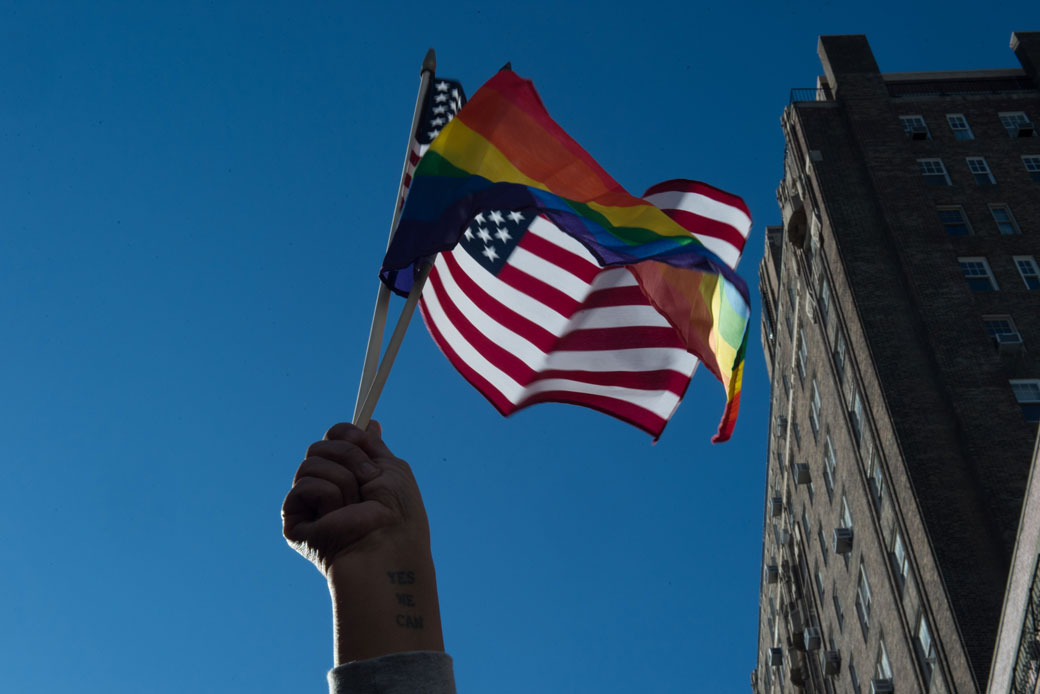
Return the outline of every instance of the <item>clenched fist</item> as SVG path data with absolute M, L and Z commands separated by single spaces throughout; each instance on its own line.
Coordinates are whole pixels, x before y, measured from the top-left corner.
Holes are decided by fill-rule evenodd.
M 373 421 L 365 431 L 344 422 L 329 429 L 323 440 L 310 445 L 282 507 L 283 533 L 290 545 L 319 569 L 328 581 L 333 601 L 336 664 L 398 652 L 420 650 L 443 650 L 440 619 L 427 516 L 417 484 L 408 463 L 394 456 L 382 439 L 380 426 Z

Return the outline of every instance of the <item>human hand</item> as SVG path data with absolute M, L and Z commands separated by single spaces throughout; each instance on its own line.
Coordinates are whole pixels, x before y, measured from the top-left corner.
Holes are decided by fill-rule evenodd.
M 392 653 L 423 650 L 444 651 L 427 516 L 417 484 L 408 464 L 394 455 L 382 440 L 380 424 L 373 421 L 365 432 L 350 424 L 338 424 L 330 428 L 323 440 L 310 445 L 282 507 L 283 533 L 290 545 L 319 569 L 328 581 L 333 603 L 336 665 Z
M 293 487 L 285 499 L 282 510 L 283 533 L 290 545 L 328 577 L 337 558 L 347 554 L 382 552 L 410 545 L 413 550 L 429 553 L 429 527 L 419 488 L 408 464 L 394 455 L 382 440 L 379 422 L 372 422 L 366 432 L 348 423 L 335 424 L 326 434 L 324 439 L 311 445 L 295 476 Z

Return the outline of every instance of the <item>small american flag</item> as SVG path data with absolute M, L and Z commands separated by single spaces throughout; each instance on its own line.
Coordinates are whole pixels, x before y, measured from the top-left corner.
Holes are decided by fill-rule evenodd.
M 587 406 L 622 419 L 657 437 L 678 405 L 698 364 L 667 320 L 651 306 L 627 267 L 604 268 L 581 243 L 532 210 L 485 210 L 476 216 L 455 248 L 437 256 L 420 304 L 424 321 L 437 344 L 460 373 L 504 415 L 539 402 L 563 402 Z
M 416 132 L 413 135 L 409 155 L 399 199 L 399 207 L 403 207 L 415 168 L 423 155 L 444 126 L 451 121 L 466 102 L 464 90 L 458 81 L 434 78 L 431 83 L 424 102 Z

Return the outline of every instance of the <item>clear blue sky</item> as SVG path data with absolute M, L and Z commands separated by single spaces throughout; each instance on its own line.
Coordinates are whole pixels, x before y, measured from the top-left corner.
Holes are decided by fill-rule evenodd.
M 862 4 L 789 2 L 634 5 L 608 2 L 580 3 L 229 3 L 0 2 L 0 502 L 8 519 L 0 527 L 0 690 L 7 692 L 321 692 L 331 657 L 328 597 L 322 578 L 280 538 L 279 506 L 307 444 L 350 414 L 423 54 L 436 46 L 442 75 L 460 78 L 471 92 L 506 61 L 535 82 L 553 116 L 633 193 L 672 176 L 702 179 L 746 197 L 756 222 L 741 269 L 757 297 L 741 416 L 731 443 L 710 445 L 723 405 L 722 387 L 703 371 L 657 446 L 634 428 L 582 408 L 544 404 L 505 420 L 449 366 L 416 319 L 376 413 L 394 450 L 412 463 L 424 491 L 433 531 L 446 641 L 462 692 L 744 692 L 755 661 L 768 387 L 759 340 L 757 278 L 765 225 L 778 221 L 774 192 L 782 170 L 781 114 L 791 87 L 812 87 L 819 70 L 815 40 L 820 33 L 866 33 L 884 71 L 1017 67 L 1008 45 L 1011 31 L 1040 28 L 1036 3 L 888 2 Z

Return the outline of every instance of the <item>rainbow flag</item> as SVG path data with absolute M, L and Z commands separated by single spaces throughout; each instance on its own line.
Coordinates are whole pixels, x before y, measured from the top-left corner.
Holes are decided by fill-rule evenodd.
M 634 276 L 646 300 L 669 324 L 683 347 L 707 366 L 725 386 L 728 401 L 714 442 L 729 439 L 737 417 L 750 311 L 746 285 L 730 266 L 698 238 L 696 220 L 629 194 L 549 116 L 531 82 L 505 68 L 488 81 L 441 131 L 416 167 L 398 230 L 384 260 L 380 277 L 400 295 L 409 293 L 418 265 L 456 247 L 464 233 L 470 238 L 472 221 L 486 210 L 511 210 L 539 216 L 581 244 L 601 268 L 626 267 Z M 738 202 L 746 217 L 746 207 L 739 198 L 718 192 Z M 579 403 L 606 410 L 600 404 Z M 744 238 L 751 224 L 747 217 Z

